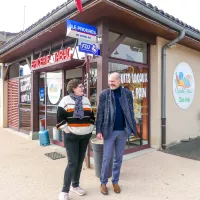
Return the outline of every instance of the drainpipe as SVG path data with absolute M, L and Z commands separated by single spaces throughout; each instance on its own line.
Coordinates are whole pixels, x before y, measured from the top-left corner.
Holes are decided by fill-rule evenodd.
M 161 79 L 162 83 L 161 92 L 161 127 L 161 141 L 162 149 L 166 149 L 166 53 L 167 49 L 171 47 L 173 45 L 181 40 L 185 37 L 185 30 L 182 30 L 177 38 L 170 42 L 165 45 L 164 46 L 162 49 L 162 75 Z

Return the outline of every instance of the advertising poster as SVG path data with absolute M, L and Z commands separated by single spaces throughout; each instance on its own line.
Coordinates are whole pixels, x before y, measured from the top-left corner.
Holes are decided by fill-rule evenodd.
M 195 83 L 194 76 L 192 70 L 188 64 L 184 62 L 181 62 L 176 68 L 173 75 L 173 93 L 175 101 L 179 108 L 184 109 L 185 109 L 189 108 L 193 101 L 195 92 Z

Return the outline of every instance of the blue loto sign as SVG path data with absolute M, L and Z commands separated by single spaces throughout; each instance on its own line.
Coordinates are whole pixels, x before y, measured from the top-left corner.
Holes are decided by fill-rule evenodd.
M 72 20 L 67 19 L 66 21 L 67 29 L 67 36 L 75 38 L 82 39 L 89 41 L 96 42 L 97 40 L 97 28 L 94 26 L 89 25 Z
M 78 49 L 79 51 L 84 53 L 91 54 L 95 55 L 100 56 L 100 45 L 97 43 L 87 41 L 83 40 L 79 40 L 78 45 Z

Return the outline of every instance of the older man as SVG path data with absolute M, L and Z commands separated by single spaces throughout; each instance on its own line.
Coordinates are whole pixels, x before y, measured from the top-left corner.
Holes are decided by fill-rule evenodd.
M 106 186 L 108 182 L 109 163 L 112 158 L 114 152 L 114 160 L 113 165 L 112 178 L 113 188 L 115 193 L 120 193 L 121 190 L 118 184 L 123 155 L 127 139 L 128 136 L 136 133 L 136 123 L 134 118 L 133 107 L 133 98 L 132 94 L 129 90 L 122 87 L 121 84 L 121 79 L 120 74 L 115 72 L 110 75 L 109 80 L 109 89 L 105 89 L 100 95 L 97 117 L 97 124 L 96 128 L 97 134 L 97 138 L 100 140 L 104 139 L 104 150 L 102 167 L 101 174 L 101 179 L 100 177 L 101 184 L 100 189 L 102 194 L 106 195 L 108 194 L 108 190 Z

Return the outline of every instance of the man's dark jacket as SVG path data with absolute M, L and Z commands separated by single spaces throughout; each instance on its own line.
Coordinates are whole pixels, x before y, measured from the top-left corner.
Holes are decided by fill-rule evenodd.
M 99 101 L 98 109 L 97 113 L 96 132 L 97 133 L 102 133 L 104 138 L 104 139 L 108 138 L 111 133 L 112 133 L 115 121 L 116 110 L 114 92 L 110 89 L 106 89 L 100 94 Z M 133 134 L 131 133 L 136 134 L 136 122 L 134 118 L 133 105 L 133 98 L 132 94 L 129 90 L 125 88 L 121 88 L 121 97 L 119 98 L 120 104 L 124 113 L 126 128 L 125 126 L 125 130 L 129 135 Z

